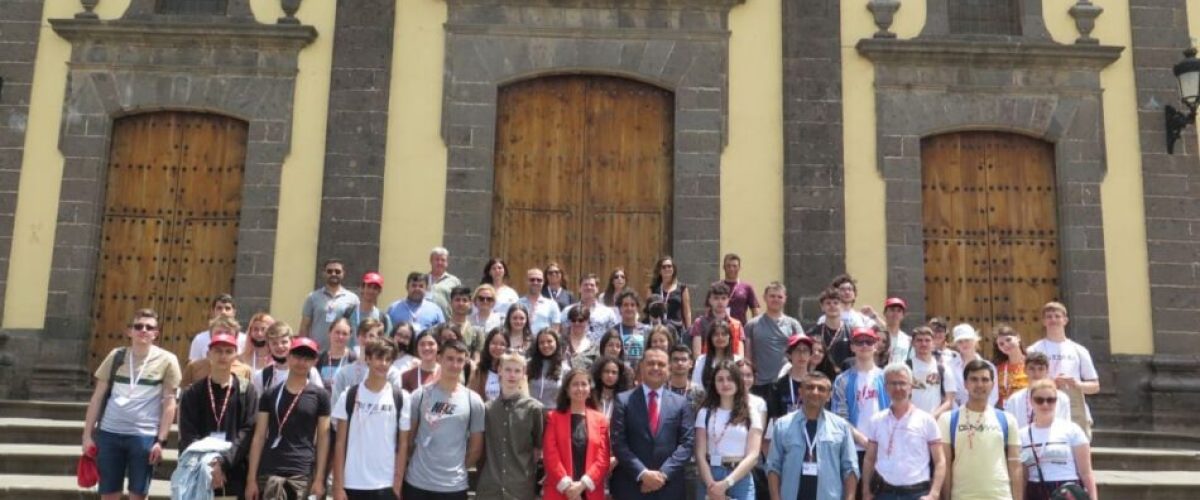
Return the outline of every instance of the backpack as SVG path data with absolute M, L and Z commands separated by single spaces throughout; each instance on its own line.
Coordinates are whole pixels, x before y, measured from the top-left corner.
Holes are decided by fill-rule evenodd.
M 945 396 L 944 380 L 945 382 L 945 371 L 944 366 L 936 356 L 935 358 L 935 363 L 939 377 L 939 386 L 940 396 L 943 400 Z M 912 370 L 914 365 L 912 358 L 909 358 L 905 360 L 906 365 Z
M 126 347 L 121 347 L 116 349 L 110 368 L 108 380 L 109 384 L 107 388 L 99 409 L 95 423 L 95 427 L 92 432 L 96 432 L 100 427 L 115 385 L 115 377 L 119 368 L 124 362 L 126 355 Z
M 400 442 L 401 422 L 401 410 L 403 407 L 403 389 L 395 384 L 388 384 L 391 386 L 393 399 L 396 407 L 397 433 L 396 446 L 398 450 Z M 347 437 L 349 436 L 350 423 L 352 418 L 357 399 L 357 393 L 360 384 L 356 384 L 348 388 L 345 408 L 347 415 L 346 423 Z
M 1006 457 L 1008 454 L 1008 445 L 1007 445 L 1009 433 L 1008 423 L 1006 414 L 1003 410 L 996 408 L 992 408 L 998 420 L 1002 433 L 1005 452 Z M 957 425 L 961 408 L 957 408 L 951 411 L 950 422 L 950 444 L 953 460 L 956 447 Z

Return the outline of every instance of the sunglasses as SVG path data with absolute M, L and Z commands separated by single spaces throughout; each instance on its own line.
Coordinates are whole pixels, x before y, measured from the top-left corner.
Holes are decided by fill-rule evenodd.
M 327 269 L 325 270 L 326 274 L 337 275 L 343 274 L 343 270 L 333 269 Z
M 529 278 L 528 281 L 532 283 L 539 283 L 544 281 L 544 279 L 542 278 Z
M 157 327 L 153 325 L 149 324 L 141 323 L 136 323 L 132 325 L 131 324 L 130 328 L 135 331 L 156 331 Z
M 857 340 L 852 343 L 857 346 L 872 346 L 876 344 L 876 341 L 872 340 Z
M 495 302 L 495 298 L 494 297 L 486 296 L 480 296 L 475 299 L 476 302 L 491 303 Z
M 1037 405 L 1050 404 L 1056 403 L 1057 399 L 1056 395 L 1051 397 L 1032 397 L 1033 402 Z

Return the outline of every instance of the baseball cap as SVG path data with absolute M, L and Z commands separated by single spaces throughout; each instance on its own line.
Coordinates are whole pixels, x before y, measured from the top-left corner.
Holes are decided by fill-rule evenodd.
M 814 340 L 810 337 L 806 335 L 801 334 L 797 334 L 792 336 L 789 338 L 786 351 L 789 353 L 798 345 L 802 343 L 810 347 L 811 348 L 814 344 Z
M 361 281 L 363 285 L 370 284 L 374 284 L 382 288 L 384 284 L 384 281 L 382 275 L 376 272 L 369 272 L 364 274 Z
M 319 345 L 312 339 L 307 337 L 297 337 L 292 339 L 290 349 L 289 347 L 289 352 L 294 352 L 298 350 L 309 350 L 314 356 L 320 353 Z
M 210 341 L 208 346 L 210 349 L 214 346 L 221 344 L 227 345 L 232 347 L 237 348 L 237 342 L 235 337 L 231 335 L 227 334 L 219 334 L 212 337 Z
M 979 340 L 979 337 L 974 328 L 970 324 L 962 323 L 955 326 L 952 331 L 954 341 L 957 342 L 961 340 Z
M 886 300 L 884 304 L 884 308 L 885 310 L 890 307 L 898 307 L 904 310 L 907 310 L 907 306 L 906 302 L 902 299 L 898 297 L 891 297 Z
M 877 334 L 873 329 L 869 328 L 863 328 L 856 328 L 852 331 L 851 338 L 852 340 L 861 337 L 868 337 L 874 340 L 878 340 L 879 338 Z

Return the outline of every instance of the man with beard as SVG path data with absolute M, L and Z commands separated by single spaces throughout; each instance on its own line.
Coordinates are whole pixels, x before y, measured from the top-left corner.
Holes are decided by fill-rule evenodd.
M 443 323 L 445 319 L 444 311 L 434 302 L 427 297 L 427 277 L 420 272 L 411 272 L 406 278 L 407 297 L 393 302 L 388 309 L 388 315 L 393 324 L 408 323 L 412 325 L 413 334 L 415 335 L 437 324 Z
M 325 286 L 310 293 L 304 303 L 302 311 L 302 319 L 299 331 L 299 336 L 312 338 L 317 341 L 322 350 L 327 349 L 329 345 L 328 334 L 331 324 L 340 317 L 359 306 L 359 297 L 341 286 L 345 273 L 344 266 L 341 260 L 335 258 L 326 260 L 323 267 L 326 278 Z

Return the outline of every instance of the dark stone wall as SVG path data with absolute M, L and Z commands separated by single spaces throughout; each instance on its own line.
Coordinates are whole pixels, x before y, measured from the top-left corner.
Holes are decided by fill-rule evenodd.
M 0 90 L 0 322 L 3 322 L 3 308 L 12 242 L 19 181 L 36 53 L 43 4 L 43 0 L 5 0 L 4 5 L 0 10 L 0 77 L 3 81 L 3 86 Z
M 845 270 L 845 235 L 841 59 L 840 44 L 840 3 L 834 0 L 784 0 L 783 5 L 783 32 L 784 236 L 785 283 L 790 291 L 788 311 L 798 311 L 802 318 L 816 318 L 820 313 L 817 298 L 833 276 Z
M 321 206 L 321 219 L 318 248 L 318 263 L 333 256 L 345 260 L 347 269 L 346 286 L 356 286 L 363 272 L 378 268 L 389 98 L 395 11 L 395 0 L 339 0 L 337 6 Z M 323 282 L 323 276 L 316 276 L 317 282 Z

